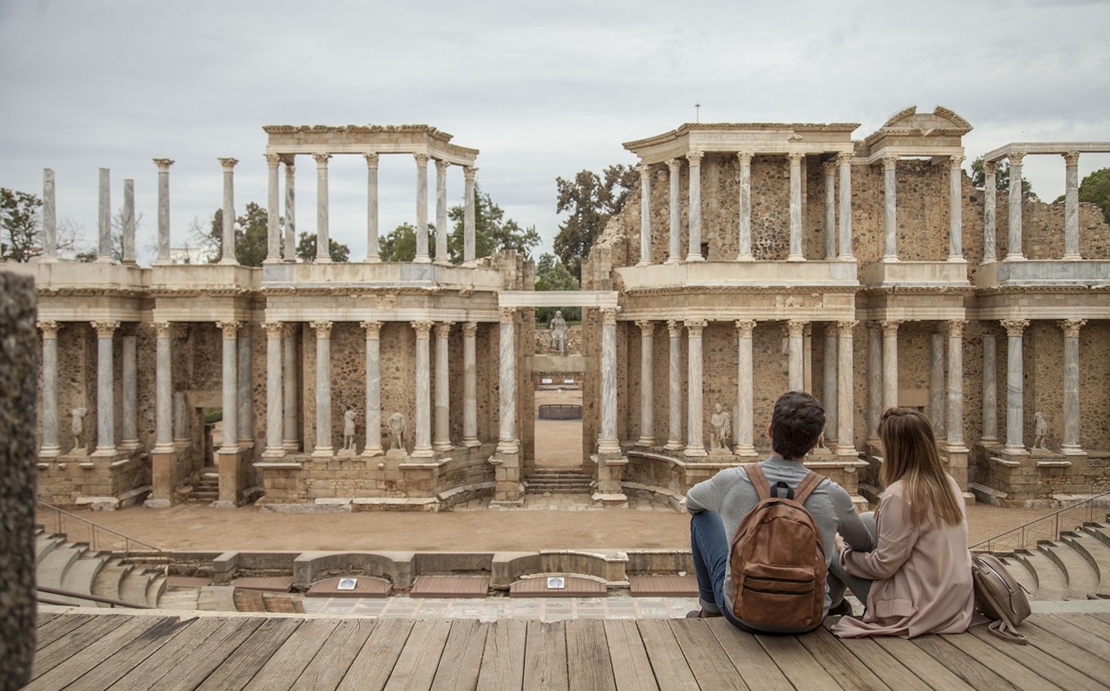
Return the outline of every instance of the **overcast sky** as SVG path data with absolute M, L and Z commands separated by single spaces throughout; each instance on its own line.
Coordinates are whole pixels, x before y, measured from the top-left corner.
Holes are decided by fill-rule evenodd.
M 134 178 L 139 212 L 141 261 L 150 259 L 156 230 L 156 168 L 151 158 L 171 157 L 172 243 L 180 246 L 194 217 L 206 221 L 222 202 L 221 156 L 236 156 L 236 212 L 252 201 L 266 203 L 265 124 L 428 124 L 454 135 L 454 143 L 480 149 L 478 183 L 518 223 L 537 226 L 548 252 L 560 219 L 555 213 L 555 177 L 636 160 L 620 143 L 665 132 L 700 116 L 701 122 L 859 122 L 854 138 L 863 139 L 906 105 L 930 112 L 938 103 L 964 116 L 975 128 L 964 140 L 968 160 L 1011 141 L 1110 140 L 1110 0 L 934 0 L 927 2 L 578 1 L 555 2 L 346 2 L 278 0 L 0 0 L 0 185 L 42 195 L 42 168 L 56 170 L 58 216 L 82 226 L 87 245 L 95 245 L 98 167 L 111 168 L 113 209 L 121 204 L 124 178 Z M 336 156 L 330 164 L 330 235 L 350 246 L 355 261 L 366 254 L 365 163 L 361 157 Z M 415 165 L 411 156 L 382 156 L 380 180 L 382 233 L 415 218 Z M 1064 162 L 1057 156 L 1026 158 L 1026 176 L 1041 197 L 1050 201 L 1063 192 Z M 315 167 L 308 159 L 298 164 L 298 230 L 315 231 Z M 461 168 L 449 169 L 448 203 L 462 202 Z M 1080 175 L 1110 165 L 1110 155 L 1083 155 Z

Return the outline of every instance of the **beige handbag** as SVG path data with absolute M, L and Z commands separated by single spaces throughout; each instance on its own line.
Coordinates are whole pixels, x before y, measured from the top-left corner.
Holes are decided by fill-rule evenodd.
M 1032 612 L 1024 589 L 1009 572 L 999 559 L 989 554 L 972 554 L 972 570 L 976 607 L 981 614 L 993 620 L 988 626 L 991 633 L 1005 640 L 1022 644 L 1027 644 L 1027 638 L 1018 632 L 1017 627 Z

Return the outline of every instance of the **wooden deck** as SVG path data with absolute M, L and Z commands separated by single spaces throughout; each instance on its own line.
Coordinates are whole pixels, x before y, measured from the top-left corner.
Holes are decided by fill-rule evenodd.
M 1110 686 L 1110 614 L 1033 615 L 1022 627 L 1031 645 L 1014 645 L 993 638 L 981 627 L 959 636 L 926 636 L 910 641 L 893 638 L 839 640 L 825 630 L 797 637 L 753 636 L 736 631 L 722 620 L 614 620 L 582 619 L 550 623 L 535 621 L 422 620 L 287 616 L 160 616 L 156 614 L 93 614 L 68 612 L 40 614 L 33 680 L 25 689 L 123 689 L 286 690 L 557 689 L 592 691 L 722 689 L 782 690 L 891 689 L 899 691 L 965 689 L 1104 689 Z

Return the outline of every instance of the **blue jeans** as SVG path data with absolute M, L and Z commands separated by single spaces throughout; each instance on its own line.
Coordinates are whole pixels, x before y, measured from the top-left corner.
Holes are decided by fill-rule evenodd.
M 734 626 L 743 631 L 754 633 L 759 633 L 736 619 L 725 603 L 723 588 L 726 571 L 729 567 L 728 542 L 722 520 L 717 513 L 710 511 L 702 511 L 693 515 L 691 519 L 691 551 L 698 583 L 700 606 L 708 612 L 721 613 Z

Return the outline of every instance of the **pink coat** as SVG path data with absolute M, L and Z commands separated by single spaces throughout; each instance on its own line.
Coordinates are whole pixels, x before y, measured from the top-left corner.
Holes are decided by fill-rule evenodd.
M 949 478 L 965 518 L 959 525 L 938 527 L 929 521 L 916 526 L 908 521 L 902 481 L 894 482 L 885 492 L 877 516 L 877 548 L 871 552 L 857 552 L 848 547 L 841 553 L 841 565 L 849 574 L 874 581 L 869 594 L 866 613 L 862 620 L 844 617 L 831 630 L 840 637 L 857 637 L 871 635 L 892 635 L 910 638 L 929 633 L 960 633 L 970 625 L 974 610 L 974 601 L 965 504 L 957 485 Z

